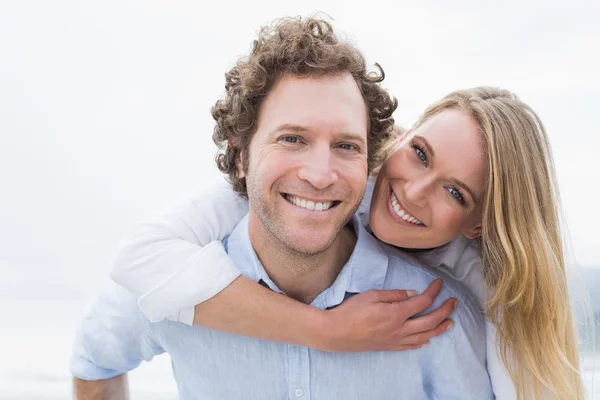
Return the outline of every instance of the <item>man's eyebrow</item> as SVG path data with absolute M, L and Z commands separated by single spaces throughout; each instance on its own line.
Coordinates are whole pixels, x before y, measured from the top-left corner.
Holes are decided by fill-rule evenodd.
M 308 128 L 300 125 L 292 124 L 283 124 L 278 127 L 271 132 L 268 136 L 273 136 L 278 133 L 283 132 L 301 133 L 310 131 Z M 350 132 L 342 132 L 337 134 L 340 139 L 358 142 L 362 147 L 366 146 L 366 141 L 364 137 L 358 133 Z
M 270 136 L 283 131 L 298 132 L 305 132 L 309 129 L 305 127 L 300 125 L 292 124 L 286 124 L 288 123 L 278 126 L 277 128 L 270 132 Z
M 470 187 L 466 184 L 460 180 L 454 178 L 450 180 L 455 184 L 455 185 L 460 187 L 468 193 L 471 197 L 475 203 L 479 203 L 479 200 L 477 196 L 475 196 L 474 191 L 470 189 Z M 424 137 L 417 135 L 415 135 L 414 138 L 418 138 L 424 145 L 425 146 L 432 157 L 435 157 L 435 153 L 433 149 L 429 143 Z
M 357 133 L 351 132 L 342 132 L 338 135 L 342 140 L 354 141 L 361 145 L 359 146 L 366 147 L 366 142 L 365 138 L 361 135 Z

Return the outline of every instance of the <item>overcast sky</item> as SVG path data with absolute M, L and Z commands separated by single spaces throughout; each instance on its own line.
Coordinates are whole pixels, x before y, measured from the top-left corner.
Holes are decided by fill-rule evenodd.
M 400 99 L 396 120 L 409 127 L 428 104 L 455 89 L 481 85 L 503 86 L 514 91 L 540 114 L 551 136 L 570 234 L 578 263 L 586 265 L 600 264 L 600 213 L 597 209 L 600 167 L 598 127 L 600 123 L 599 3 L 570 1 L 490 2 L 468 1 L 364 1 L 360 8 L 347 1 L 270 1 L 210 2 L 210 10 L 205 1 L 24 1 L 0 2 L 0 242 L 0 266 L 6 273 L 1 287 L 32 280 L 70 287 L 90 285 L 106 273 L 123 231 L 131 224 L 197 191 L 206 183 L 220 178 L 213 161 L 211 105 L 223 92 L 224 74 L 237 57 L 247 52 L 258 28 L 276 17 L 326 12 L 336 26 L 361 48 L 370 63 L 380 62 L 388 75 L 383 85 Z

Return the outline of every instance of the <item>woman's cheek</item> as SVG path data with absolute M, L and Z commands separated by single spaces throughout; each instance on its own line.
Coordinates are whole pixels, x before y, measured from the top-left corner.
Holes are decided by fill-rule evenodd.
M 403 158 L 403 150 L 398 150 L 387 160 L 382 169 L 381 172 L 384 176 L 386 178 L 394 179 L 403 172 L 405 166 L 405 162 Z
M 464 213 L 460 210 L 456 210 L 455 208 L 448 206 L 444 206 L 439 209 L 434 215 L 436 215 L 436 225 L 446 232 L 454 233 L 459 231 L 462 225 L 464 217 Z

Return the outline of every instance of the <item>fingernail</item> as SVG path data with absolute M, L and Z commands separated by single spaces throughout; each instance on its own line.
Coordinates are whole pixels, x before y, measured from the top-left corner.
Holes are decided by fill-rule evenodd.
M 429 341 L 426 342 L 419 347 L 422 348 L 428 345 L 429 343 Z
M 457 299 L 455 299 L 454 302 L 454 308 L 455 310 L 458 306 L 458 302 L 459 303 Z
M 447 327 L 446 330 L 447 331 L 453 328 L 454 324 L 453 322 L 450 322 Z
M 413 297 L 417 295 L 417 291 L 415 290 L 406 290 L 407 297 L 409 298 Z

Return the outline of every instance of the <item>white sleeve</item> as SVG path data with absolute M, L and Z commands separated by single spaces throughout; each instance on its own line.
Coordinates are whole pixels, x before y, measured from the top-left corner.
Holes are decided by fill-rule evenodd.
M 485 317 L 486 341 L 486 354 L 487 368 L 496 400 L 513 400 L 517 399 L 515 386 L 497 350 L 497 332 L 496 328 L 489 318 Z M 483 274 L 483 268 L 479 254 L 472 246 L 466 246 L 456 265 L 455 270 L 460 279 L 468 288 L 477 300 L 482 310 L 485 310 L 485 304 L 489 294 L 486 290 L 486 286 Z
M 486 347 L 487 367 L 490 378 L 491 379 L 492 387 L 496 400 L 513 400 L 517 398 L 515 386 L 505 366 L 502 361 L 497 348 L 496 335 L 497 331 L 490 319 L 486 318 Z
M 482 311 L 485 312 L 485 304 L 489 294 L 486 290 L 486 286 L 483 274 L 483 268 L 479 254 L 468 239 L 461 237 L 452 242 L 440 255 L 433 255 L 437 257 L 441 256 L 442 269 L 460 282 L 464 284 L 475 297 Z M 496 335 L 497 331 L 490 319 L 486 317 L 485 323 L 486 337 L 486 349 L 487 369 L 491 380 L 493 392 L 497 400 L 513 400 L 517 398 L 514 384 L 497 350 Z
M 142 311 L 151 322 L 156 322 L 167 318 L 171 320 L 183 322 L 189 325 L 193 324 L 194 306 L 207 300 L 221 291 L 241 274 L 225 251 L 221 241 L 232 232 L 235 227 L 248 211 L 247 201 L 234 193 L 230 184 L 220 184 L 211 188 L 191 200 L 151 221 L 136 224 L 130 233 L 124 238 L 118 251 L 111 272 L 112 279 L 135 295 Z

